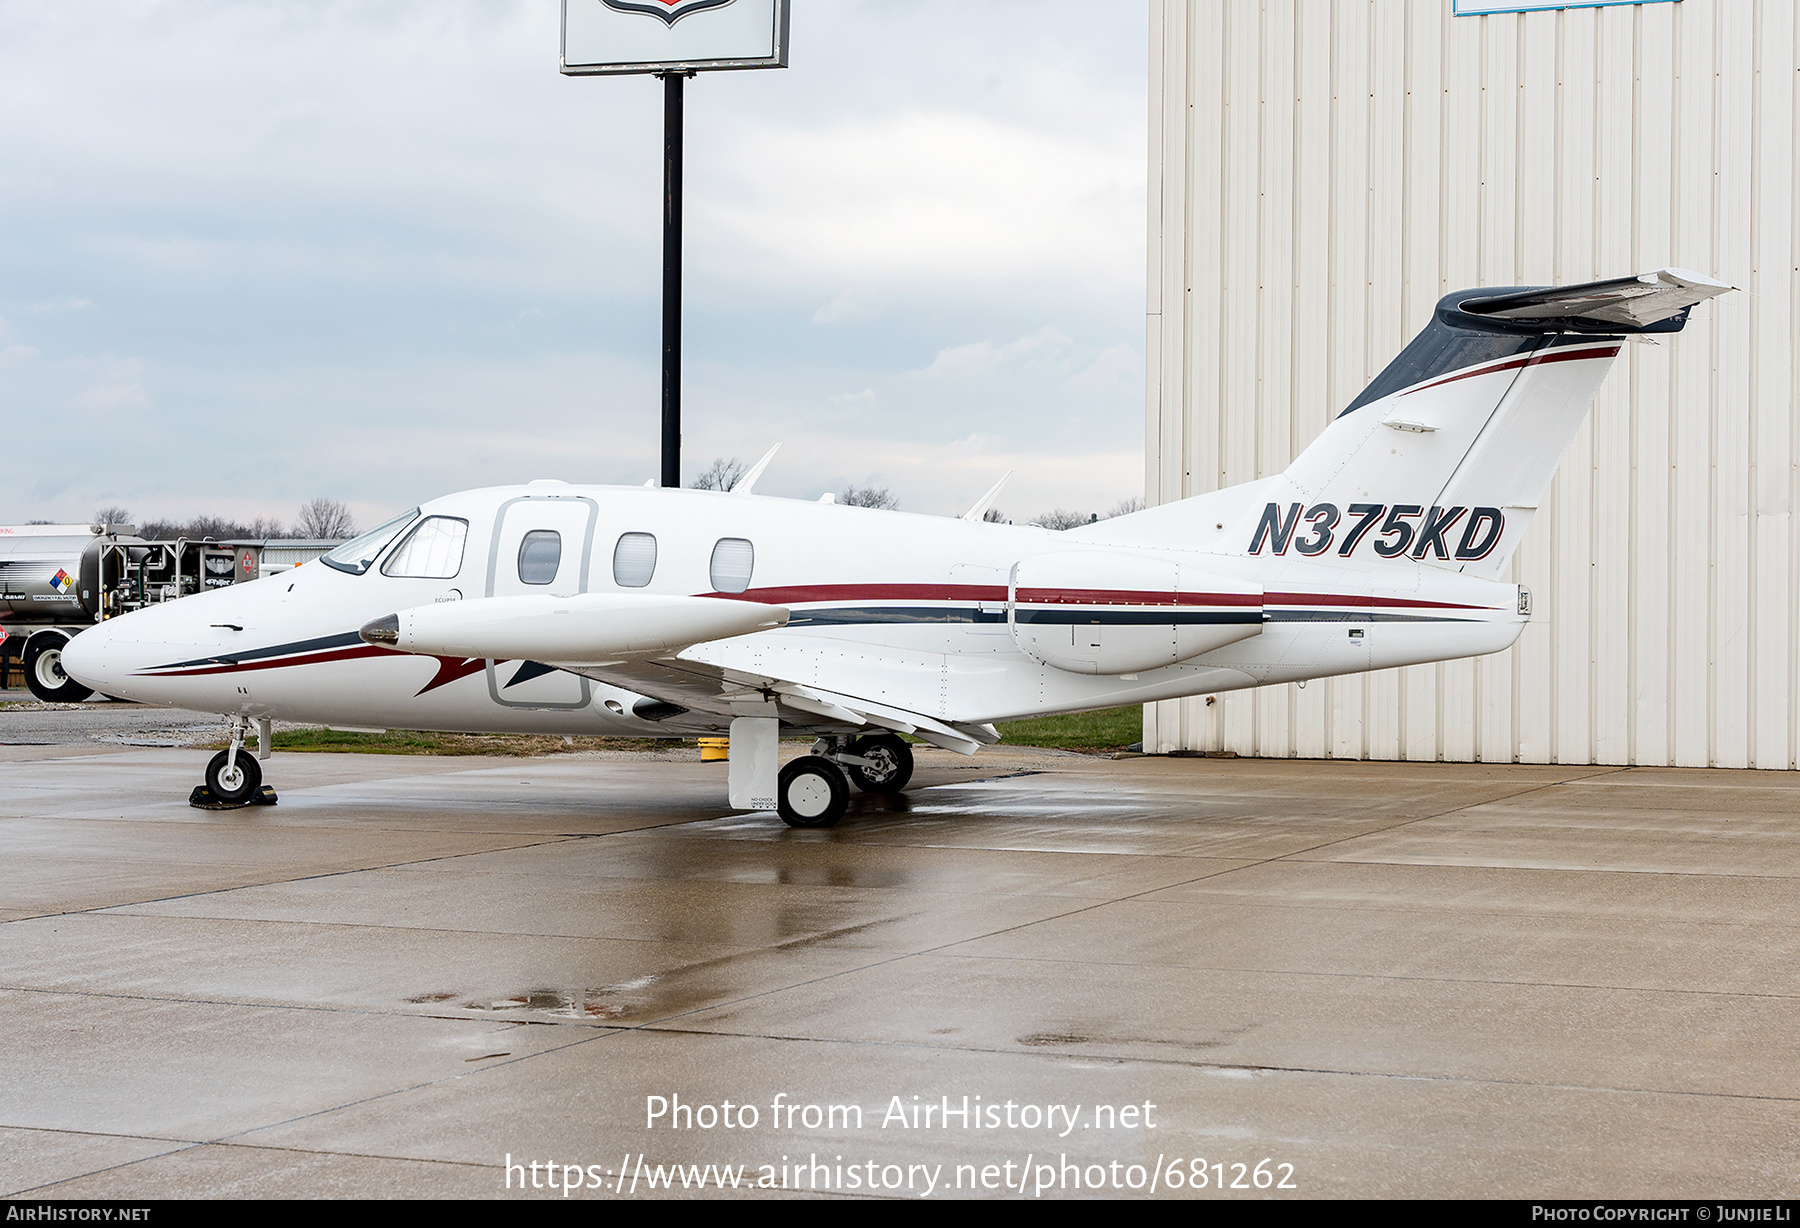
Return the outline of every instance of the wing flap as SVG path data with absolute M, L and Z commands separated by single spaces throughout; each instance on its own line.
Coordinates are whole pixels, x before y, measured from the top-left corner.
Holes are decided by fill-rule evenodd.
M 991 726 L 954 724 L 920 713 L 771 676 L 755 674 L 710 663 L 677 657 L 598 664 L 561 664 L 559 668 L 655 699 L 726 719 L 738 714 L 734 707 L 750 699 L 760 702 L 772 701 L 785 710 L 784 722 L 807 727 L 846 727 L 851 730 L 873 726 L 913 736 L 966 756 L 1000 739 Z

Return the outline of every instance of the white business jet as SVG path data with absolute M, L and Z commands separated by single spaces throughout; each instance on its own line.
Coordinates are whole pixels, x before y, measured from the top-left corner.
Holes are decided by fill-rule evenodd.
M 417 507 L 298 570 L 127 614 L 84 631 L 65 648 L 64 670 L 104 694 L 226 715 L 233 738 L 206 769 L 206 786 L 221 803 L 247 802 L 259 789 L 272 719 L 356 728 L 647 736 L 729 733 L 728 802 L 736 809 L 775 809 L 791 826 L 828 827 L 844 814 L 850 789 L 898 791 L 913 770 L 907 736 L 968 755 L 998 740 L 993 721 L 1225 691 L 1495 652 L 1514 644 L 1529 616 L 1529 592 L 1500 578 L 1625 337 L 1681 330 L 1693 305 L 1731 288 L 1691 272 L 1668 270 L 1560 289 L 1473 290 L 1444 297 L 1426 328 L 1282 474 L 1064 532 L 983 522 L 997 487 L 960 519 L 753 496 L 766 456 L 731 492 L 535 483 L 457 493 Z M 811 753 L 779 766 L 778 739 L 784 730 L 816 737 Z M 245 745 L 255 721 L 259 756 Z

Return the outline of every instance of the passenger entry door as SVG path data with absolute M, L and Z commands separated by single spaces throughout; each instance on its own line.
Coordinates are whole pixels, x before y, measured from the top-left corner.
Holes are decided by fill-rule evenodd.
M 498 511 L 488 559 L 486 596 L 550 595 L 564 596 L 587 592 L 598 506 L 590 499 L 572 496 L 534 495 L 509 500 Z M 589 680 L 530 661 L 487 662 L 489 693 L 497 704 L 519 708 L 570 709 L 586 707 L 592 698 Z

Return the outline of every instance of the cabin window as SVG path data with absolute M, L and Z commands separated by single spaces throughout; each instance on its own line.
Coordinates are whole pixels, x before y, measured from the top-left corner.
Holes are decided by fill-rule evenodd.
M 536 530 L 527 533 L 521 543 L 518 558 L 518 574 L 521 582 L 533 585 L 548 585 L 554 581 L 560 565 L 561 542 L 560 534 L 552 530 Z
M 381 567 L 382 574 L 391 577 L 449 579 L 458 575 L 463 558 L 469 523 L 461 518 L 434 516 L 425 519 L 411 531 Z
M 719 592 L 740 593 L 749 589 L 754 563 L 754 547 L 747 539 L 725 538 L 717 542 L 711 555 L 710 576 L 714 589 Z
M 622 535 L 616 544 L 613 561 L 614 582 L 622 587 L 646 587 L 653 577 L 657 559 L 657 541 L 651 533 L 629 532 Z
M 360 575 L 366 572 L 380 554 L 420 512 L 416 507 L 335 549 L 323 557 L 322 561 L 329 567 L 354 575 Z

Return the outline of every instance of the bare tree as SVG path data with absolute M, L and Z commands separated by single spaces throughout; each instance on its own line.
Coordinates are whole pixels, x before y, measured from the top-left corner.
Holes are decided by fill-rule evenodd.
M 860 488 L 852 484 L 845 489 L 838 502 L 846 505 L 891 510 L 898 508 L 898 501 L 889 488 L 877 488 L 872 485 Z
M 1122 499 L 1103 515 L 1103 520 L 1135 513 L 1144 510 L 1144 503 L 1142 499 L 1134 496 Z
M 301 537 L 319 540 L 347 540 L 355 535 L 355 523 L 348 507 L 339 501 L 317 498 L 307 502 L 301 506 L 295 530 Z
M 112 505 L 98 508 L 95 512 L 92 523 L 100 525 L 131 525 L 131 513 L 126 507 Z
M 1033 523 L 1045 528 L 1056 530 L 1065 530 L 1094 522 L 1098 518 L 1092 513 L 1084 513 L 1059 508 L 1040 515 L 1034 519 Z
M 700 474 L 691 485 L 691 489 L 708 490 L 730 490 L 747 471 L 748 466 L 735 457 L 728 459 L 720 457 L 714 460 L 709 468 Z
M 191 540 L 206 540 L 221 541 L 245 537 L 249 531 L 249 526 L 218 516 L 203 515 L 195 518 L 183 526 L 177 526 L 175 535 L 185 537 Z
M 999 509 L 994 507 L 990 507 L 982 514 L 982 521 L 989 523 L 1006 523 L 1007 519 L 1004 513 Z

